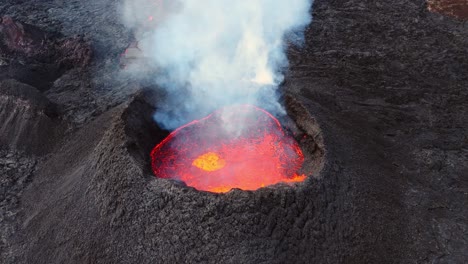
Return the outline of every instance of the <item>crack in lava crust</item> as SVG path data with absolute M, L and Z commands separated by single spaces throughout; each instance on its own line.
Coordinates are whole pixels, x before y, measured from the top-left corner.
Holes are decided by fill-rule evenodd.
M 152 150 L 151 155 L 153 172 L 157 177 L 162 178 L 180 180 L 199 190 L 220 193 L 227 192 L 233 188 L 238 188 L 244 190 L 252 190 L 282 182 L 286 183 L 301 182 L 305 180 L 306 176 L 296 174 L 301 167 L 304 160 L 303 154 L 297 142 L 284 132 L 279 121 L 266 111 L 260 108 L 249 105 L 239 105 L 222 108 L 202 119 L 193 121 L 175 130 Z

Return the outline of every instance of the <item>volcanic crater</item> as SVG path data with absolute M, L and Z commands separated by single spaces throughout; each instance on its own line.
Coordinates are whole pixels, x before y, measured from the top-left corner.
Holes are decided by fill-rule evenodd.
M 152 163 L 151 151 L 153 147 L 159 144 L 170 135 L 169 131 L 160 128 L 154 121 L 153 116 L 158 107 L 158 92 L 151 89 L 145 89 L 136 95 L 125 111 L 123 118 L 125 122 L 126 140 L 127 149 L 130 154 L 138 163 L 142 165 L 142 169 L 148 173 L 152 171 L 156 173 L 156 178 L 161 178 L 155 171 L 154 165 Z M 323 166 L 325 154 L 323 139 L 320 128 L 317 122 L 310 114 L 304 106 L 290 95 L 286 95 L 284 100 L 286 108 L 287 114 L 280 117 L 280 123 L 287 134 L 291 136 L 299 144 L 303 157 L 300 168 L 293 172 L 306 177 L 318 177 Z M 186 183 L 180 180 L 175 180 L 175 184 L 179 186 Z M 269 174 L 257 176 L 268 178 Z M 172 174 L 162 178 L 171 178 Z M 227 189 L 221 192 L 226 192 L 231 189 Z M 292 178 L 292 174 L 287 176 Z M 199 135 L 203 137 L 206 135 Z

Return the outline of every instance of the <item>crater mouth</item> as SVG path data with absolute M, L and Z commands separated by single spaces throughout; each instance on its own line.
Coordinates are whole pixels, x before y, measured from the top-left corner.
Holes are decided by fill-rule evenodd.
M 165 179 L 202 191 L 217 193 L 226 193 L 233 189 L 248 191 L 254 191 L 264 187 L 273 188 L 278 184 L 293 186 L 301 184 L 309 177 L 314 177 L 319 174 L 323 164 L 324 152 L 320 129 L 303 105 L 291 97 L 286 97 L 285 103 L 287 115 L 278 119 L 263 109 L 250 105 L 235 105 L 222 108 L 201 119 L 193 121 L 171 132 L 163 130 L 157 126 L 152 117 L 157 108 L 157 100 L 155 104 L 148 103 L 156 96 L 149 96 L 147 91 L 136 96 L 126 110 L 126 123 L 127 149 L 148 174 L 152 174 L 158 180 Z
M 297 171 L 302 167 L 304 156 L 298 144 L 289 134 L 285 132 L 278 120 L 265 110 L 252 105 L 235 105 L 222 108 L 199 120 L 193 121 L 177 129 L 154 148 L 151 154 L 153 172 L 156 177 L 173 179 L 182 181 L 198 190 L 219 193 L 225 193 L 234 188 L 245 190 L 256 190 L 260 188 L 282 182 L 287 183 L 301 182 L 305 179 L 305 175 L 298 175 Z

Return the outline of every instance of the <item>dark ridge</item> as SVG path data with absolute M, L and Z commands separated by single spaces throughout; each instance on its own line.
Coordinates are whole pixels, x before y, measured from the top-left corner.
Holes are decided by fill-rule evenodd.
M 146 174 L 151 175 L 152 173 L 150 159 L 150 153 L 153 147 L 167 136 L 170 133 L 158 127 L 153 118 L 153 116 L 156 110 L 155 102 L 157 101 L 156 92 L 152 90 L 144 90 L 136 94 L 124 112 L 122 117 L 125 122 L 125 128 L 127 139 L 126 145 L 129 152 L 143 168 Z
M 61 135 L 64 130 L 64 125 L 61 121 L 54 105 L 34 87 L 12 80 L 0 81 L 0 142 L 2 146 L 12 150 L 23 151 L 29 155 L 41 155 L 49 152 L 59 140 Z

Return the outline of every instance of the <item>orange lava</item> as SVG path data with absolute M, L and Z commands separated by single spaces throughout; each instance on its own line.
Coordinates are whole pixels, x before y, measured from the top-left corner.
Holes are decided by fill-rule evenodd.
M 181 180 L 187 184 L 199 190 L 220 193 L 224 193 L 234 188 L 245 190 L 252 190 L 282 182 L 287 183 L 301 182 L 305 180 L 306 175 L 296 175 L 304 160 L 302 152 L 296 141 L 284 132 L 278 120 L 264 110 L 254 106 L 246 105 L 227 107 L 216 111 L 203 119 L 194 121 L 177 129 L 154 148 L 151 154 L 153 171 L 157 177 Z
M 193 161 L 192 165 L 199 168 L 200 169 L 210 172 L 215 171 L 221 169 L 225 166 L 226 162 L 215 153 L 211 152 L 202 155 Z

